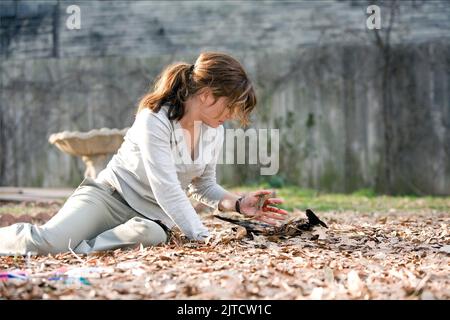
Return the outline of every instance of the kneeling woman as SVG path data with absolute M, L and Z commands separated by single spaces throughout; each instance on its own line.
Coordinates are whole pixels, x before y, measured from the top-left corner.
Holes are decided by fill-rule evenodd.
M 56 215 L 42 227 L 22 222 L 0 229 L 0 255 L 52 254 L 73 250 L 77 254 L 139 245 L 150 246 L 168 242 L 171 228 L 177 225 L 189 239 L 202 241 L 209 236 L 208 229 L 204 226 L 189 200 L 189 196 L 213 208 L 223 211 L 236 211 L 264 222 L 275 224 L 276 219 L 283 220 L 287 212 L 277 208 L 272 204 L 281 203 L 282 199 L 270 198 L 262 210 L 257 208 L 258 196 L 271 192 L 265 189 L 251 192 L 242 198 L 227 191 L 216 183 L 216 163 L 224 140 L 224 129 L 222 125 L 226 120 L 239 119 L 243 125 L 247 123 L 249 116 L 256 104 L 255 93 L 246 73 L 240 63 L 229 55 L 215 52 L 205 52 L 198 57 L 195 64 L 175 63 L 166 67 L 158 77 L 153 89 L 141 99 L 133 125 L 128 131 L 120 148 L 96 179 L 85 178 Z M 203 145 L 207 139 L 210 147 Z M 197 159 L 209 159 L 209 161 L 197 161 Z

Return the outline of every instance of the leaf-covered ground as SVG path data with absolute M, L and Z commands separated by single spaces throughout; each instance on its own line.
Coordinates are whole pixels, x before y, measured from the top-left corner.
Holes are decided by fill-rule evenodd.
M 290 239 L 268 239 L 263 236 L 246 237 L 243 229 L 213 217 L 210 211 L 201 213 L 202 219 L 213 235 L 208 244 L 191 243 L 178 234 L 170 244 L 156 247 L 112 251 L 85 256 L 76 256 L 70 253 L 41 257 L 0 257 L 0 272 L 4 273 L 0 281 L 0 299 L 269 299 L 450 299 L 450 198 L 378 197 L 366 193 L 347 196 L 339 195 L 323 195 L 285 187 L 277 193 L 287 201 L 282 206 L 295 212 L 310 207 L 329 225 L 329 229 L 318 228 L 314 232 Z M 0 206 L 0 226 L 19 221 L 44 222 L 60 208 L 61 202 L 16 204 L 3 202 Z M 6 278 L 6 272 L 16 274 L 20 278 Z M 234 191 L 247 191 L 242 187 Z

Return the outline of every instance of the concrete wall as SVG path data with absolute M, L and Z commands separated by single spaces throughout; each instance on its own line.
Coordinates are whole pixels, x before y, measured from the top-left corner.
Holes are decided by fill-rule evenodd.
M 446 1 L 416 2 L 402 1 L 391 37 L 392 49 L 389 54 L 393 67 L 390 71 L 388 91 L 383 86 L 383 68 L 385 58 L 374 41 L 374 33 L 365 28 L 365 1 L 239 2 L 144 2 L 78 2 L 81 8 L 81 30 L 68 30 L 65 25 L 67 6 L 77 1 L 18 2 L 0 3 L 1 28 L 0 55 L 0 185 L 37 186 L 76 186 L 81 180 L 83 169 L 82 161 L 63 154 L 47 142 L 49 134 L 65 130 L 86 130 L 103 127 L 123 128 L 131 125 L 136 103 L 165 64 L 178 60 L 193 61 L 201 50 L 218 50 L 230 53 L 242 61 L 256 85 L 260 102 L 253 117 L 253 127 L 279 128 L 281 133 L 280 174 L 289 183 L 331 191 L 348 192 L 369 186 L 385 192 L 386 180 L 380 179 L 389 165 L 392 193 L 449 194 L 450 160 L 449 105 L 449 53 L 450 7 Z M 221 165 L 218 174 L 220 183 L 235 184 L 259 180 L 259 166 Z M 382 92 L 388 92 L 389 122 L 390 139 L 386 142 L 386 104 Z M 385 163 L 387 143 L 390 151 L 390 161 Z

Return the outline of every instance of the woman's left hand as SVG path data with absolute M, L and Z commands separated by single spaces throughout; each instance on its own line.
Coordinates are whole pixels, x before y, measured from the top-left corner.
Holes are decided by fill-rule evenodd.
M 276 220 L 280 221 L 286 219 L 288 212 L 284 210 L 271 205 L 284 203 L 284 200 L 280 198 L 268 198 L 264 203 L 260 209 L 258 205 L 260 198 L 273 192 L 270 190 L 259 190 L 246 194 L 240 203 L 240 210 L 243 215 L 270 224 L 275 225 L 277 224 Z

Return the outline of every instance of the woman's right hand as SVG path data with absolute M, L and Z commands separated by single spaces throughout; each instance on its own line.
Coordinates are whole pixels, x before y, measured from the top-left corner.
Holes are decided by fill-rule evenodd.
M 269 198 L 263 203 L 261 207 L 259 206 L 260 198 L 269 195 L 274 192 L 270 190 L 259 190 L 246 194 L 240 203 L 240 211 L 244 216 L 253 218 L 255 220 L 261 221 L 273 225 L 277 225 L 277 221 L 283 221 L 287 218 L 288 212 L 285 210 L 270 205 L 276 204 L 280 204 L 284 202 L 284 200 L 280 198 Z

